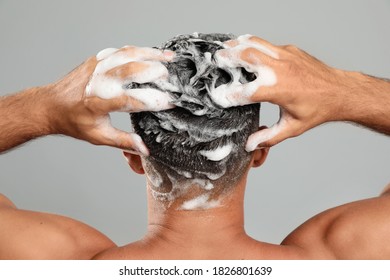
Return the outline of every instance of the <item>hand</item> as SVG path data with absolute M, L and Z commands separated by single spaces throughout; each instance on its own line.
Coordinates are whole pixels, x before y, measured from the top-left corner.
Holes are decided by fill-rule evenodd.
M 249 137 L 246 147 L 247 151 L 252 151 L 257 148 L 272 146 L 288 138 L 297 136 L 314 127 L 331 120 L 336 120 L 340 105 L 340 98 L 339 93 L 346 86 L 347 80 L 346 72 L 332 68 L 294 46 L 275 46 L 257 37 L 245 35 L 225 43 L 226 48 L 216 52 L 215 57 L 217 63 L 222 67 L 243 67 L 248 71 L 256 74 L 257 78 L 248 84 L 234 83 L 218 87 L 215 91 L 211 92 L 211 96 L 216 103 L 224 107 L 237 106 L 251 103 L 270 102 L 280 106 L 280 120 L 270 128 L 256 132 Z
M 150 48 L 140 48 L 128 46 L 120 49 L 107 49 L 102 51 L 95 57 L 90 58 L 60 81 L 49 87 L 54 94 L 54 104 L 51 104 L 52 108 L 51 116 L 54 129 L 54 133 L 60 133 L 90 142 L 97 145 L 107 145 L 143 154 L 148 156 L 148 150 L 138 135 L 119 130 L 111 126 L 109 113 L 116 111 L 124 112 L 153 111 L 168 109 L 174 107 L 170 104 L 171 98 L 168 93 L 154 89 L 127 89 L 126 86 L 132 83 L 158 82 L 162 88 L 171 86 L 167 82 L 168 72 L 161 62 L 171 60 L 173 53 Z

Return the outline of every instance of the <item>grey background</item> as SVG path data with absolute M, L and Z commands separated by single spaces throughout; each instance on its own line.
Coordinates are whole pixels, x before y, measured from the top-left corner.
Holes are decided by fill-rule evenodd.
M 0 1 L 0 94 L 4 95 L 28 87 L 50 83 L 62 77 L 88 57 L 107 47 L 120 47 L 124 45 L 155 46 L 177 34 L 200 32 L 230 32 L 236 34 L 255 34 L 277 44 L 294 44 L 336 68 L 361 71 L 377 76 L 390 77 L 390 1 L 378 1 L 196 1 L 18 1 Z M 352 125 L 339 123 L 321 126 L 295 139 L 289 140 L 272 149 L 264 166 L 251 172 L 248 183 L 245 206 L 246 230 L 256 239 L 278 243 L 291 231 L 308 218 L 328 208 L 355 200 L 376 196 L 389 181 L 390 153 L 389 138 Z M 51 212 L 69 216 L 87 223 L 106 234 L 120 245 L 141 238 L 146 228 L 146 199 L 144 178 L 131 172 L 118 150 L 106 147 L 98 147 L 66 137 L 52 136 L 31 142 L 20 148 L 0 156 L 0 191 L 13 200 L 20 208 Z M 261 113 L 262 123 L 270 125 L 277 120 L 278 112 L 275 106 L 265 104 Z M 127 114 L 113 114 L 114 125 L 124 129 L 130 128 Z

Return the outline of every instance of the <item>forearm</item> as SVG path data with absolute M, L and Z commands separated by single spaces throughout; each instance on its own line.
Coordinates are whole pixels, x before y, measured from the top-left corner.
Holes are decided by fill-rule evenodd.
M 370 76 L 355 72 L 350 72 L 347 74 L 349 78 L 346 84 L 347 89 L 342 94 L 342 105 L 339 111 L 339 120 L 353 122 L 364 126 L 384 134 L 390 135 L 390 81 L 387 79 L 383 79 Z
M 50 100 L 50 94 L 46 87 L 38 87 L 34 88 L 28 89 L 16 94 L 0 98 L 0 154 L 12 148 L 38 137 L 50 134 L 51 130 L 49 122 L 49 117 L 50 113 L 48 109 Z

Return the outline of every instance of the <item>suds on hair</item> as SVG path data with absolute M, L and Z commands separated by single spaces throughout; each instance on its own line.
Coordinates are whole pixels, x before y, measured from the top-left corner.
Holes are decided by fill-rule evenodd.
M 150 160 L 160 165 L 160 170 L 165 168 L 170 177 L 175 176 L 178 182 L 188 179 L 182 174 L 191 175 L 191 179 L 211 180 L 210 178 L 217 180 L 222 179 L 226 182 L 237 180 L 245 168 L 242 163 L 249 161 L 250 155 L 244 149 L 246 141 L 249 135 L 258 129 L 260 104 L 249 105 L 224 109 L 213 102 L 209 95 L 210 90 L 224 84 L 232 83 L 233 77 L 243 83 L 247 83 L 255 79 L 255 75 L 242 68 L 231 68 L 221 69 L 216 66 L 213 56 L 216 51 L 223 48 L 222 42 L 236 37 L 229 34 L 195 34 L 178 36 L 166 42 L 159 48 L 175 51 L 176 55 L 173 61 L 165 63 L 169 73 L 169 81 L 177 90 L 169 92 L 174 99 L 176 108 L 164 111 L 132 113 L 131 117 L 135 132 L 140 135 L 150 151 Z M 213 151 L 226 145 L 233 145 L 230 154 L 220 160 L 208 160 L 206 151 Z M 152 88 L 161 89 L 159 85 L 154 83 L 139 84 L 135 83 L 128 83 L 126 88 Z M 173 176 L 172 170 L 176 170 Z

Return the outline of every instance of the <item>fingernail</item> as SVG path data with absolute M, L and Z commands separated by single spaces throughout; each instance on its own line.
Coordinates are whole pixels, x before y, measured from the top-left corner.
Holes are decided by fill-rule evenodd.
M 149 152 L 148 148 L 145 146 L 146 145 L 142 143 L 142 144 L 138 146 L 138 149 L 140 153 L 144 156 L 149 156 Z
M 139 153 L 144 156 L 149 156 L 149 151 L 148 149 L 142 140 L 140 136 L 136 134 L 132 134 L 134 146 L 135 151 Z

